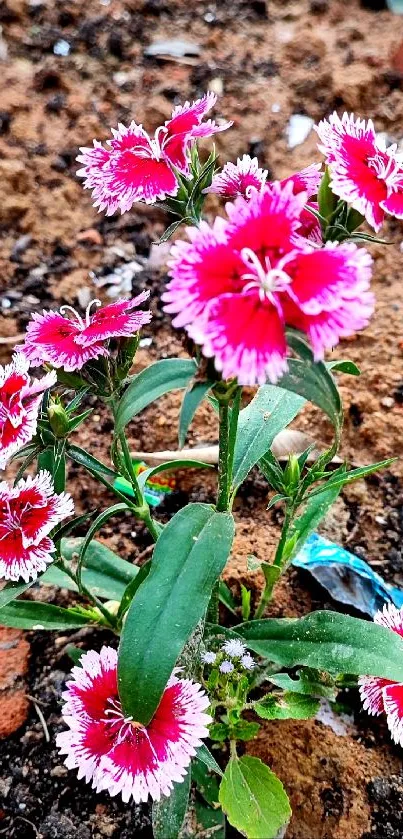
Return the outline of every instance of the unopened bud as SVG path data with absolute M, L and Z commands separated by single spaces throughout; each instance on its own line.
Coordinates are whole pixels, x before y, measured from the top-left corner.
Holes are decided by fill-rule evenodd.
M 63 406 L 60 402 L 52 402 L 48 408 L 48 418 L 51 429 L 56 438 L 62 438 L 67 435 L 69 428 L 69 418 Z
M 298 458 L 295 454 L 290 454 L 288 462 L 284 472 L 284 485 L 285 489 L 289 492 L 293 490 L 298 486 L 300 478 L 300 468 Z

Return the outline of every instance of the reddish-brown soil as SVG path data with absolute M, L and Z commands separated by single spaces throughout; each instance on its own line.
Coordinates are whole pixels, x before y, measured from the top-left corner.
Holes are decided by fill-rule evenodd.
M 146 334 L 153 338 L 150 348 L 140 350 L 137 361 L 139 368 L 153 359 L 183 352 L 180 335 L 173 333 L 159 303 L 165 267 L 151 245 L 167 223 L 160 211 L 138 205 L 132 213 L 107 219 L 96 214 L 75 176 L 77 147 L 108 136 L 109 126 L 135 119 L 151 130 L 169 117 L 174 103 L 201 95 L 208 87 L 221 92 L 217 115 L 234 121 L 233 129 L 216 137 L 222 162 L 245 152 L 258 155 L 273 177 L 281 177 L 319 158 L 313 131 L 303 144 L 289 151 L 284 131 L 292 113 L 306 114 L 317 120 L 336 108 L 374 117 L 377 127 L 395 141 L 402 140 L 403 100 L 403 18 L 369 8 L 382 3 L 334 0 L 234 0 L 227 2 L 168 0 L 4 0 L 0 5 L 0 21 L 5 44 L 0 99 L 0 361 L 8 360 L 12 338 L 22 333 L 32 310 L 66 303 L 76 305 L 95 292 L 91 272 L 101 276 L 138 257 L 144 268 L 133 279 L 133 290 L 150 287 L 154 320 Z M 318 722 L 266 724 L 250 751 L 267 759 L 290 790 L 294 813 L 287 836 L 293 839 L 398 839 L 402 836 L 401 752 L 391 746 L 383 726 L 359 713 L 355 732 L 342 737 Z M 25 726 L 1 745 L 0 834 L 12 837 L 77 838 L 149 836 L 145 815 L 93 792 L 63 768 L 53 744 L 60 722 L 59 701 L 69 661 L 63 649 L 68 640 L 35 635 L 31 638 L 33 646 L 28 693 L 38 699 L 50 733 L 50 744 L 33 705 Z M 336 356 L 352 358 L 363 371 L 360 379 L 340 379 L 346 415 L 342 453 L 353 463 L 362 464 L 403 452 L 403 317 L 401 223 L 391 221 L 383 232 L 390 246 L 373 245 L 377 312 L 367 331 L 339 347 Z M 389 471 L 348 489 L 324 525 L 329 536 L 368 560 L 386 579 L 403 585 L 403 464 L 398 460 Z M 243 487 L 236 503 L 237 537 L 226 577 L 236 593 L 241 580 L 255 591 L 261 587 L 260 573 L 247 571 L 247 554 L 270 559 L 278 533 L 278 513 L 266 513 L 267 488 L 255 472 Z M 127 428 L 132 449 L 154 450 L 176 447 L 179 394 L 161 399 Z M 294 570 L 279 586 L 271 611 L 272 615 L 299 615 L 329 603 L 324 593 Z M 214 499 L 215 475 L 195 471 L 178 477 L 178 492 L 166 500 L 160 512 L 164 521 L 187 500 Z M 124 557 L 136 561 L 150 543 L 142 527 L 127 519 L 104 527 L 102 538 Z M 97 408 L 78 440 L 99 457 L 108 458 L 109 416 Z M 172 37 L 199 44 L 199 55 L 175 60 L 144 57 L 147 44 Z M 96 506 L 104 496 L 80 470 L 71 469 L 72 489 L 79 509 Z M 191 428 L 189 444 L 216 442 L 217 430 L 213 410 L 203 405 Z M 330 427 L 319 412 L 308 407 L 296 423 L 322 445 L 329 441 Z M 13 693 L 14 726 L 23 722 L 26 701 Z M 0 693 L 2 722 L 10 712 L 8 688 Z M 54 45 L 62 39 L 70 45 L 69 56 L 54 55 Z M 4 667 L 0 643 L 0 688 L 8 678 L 9 656 Z M 26 662 L 25 642 L 16 635 L 18 654 Z M 83 646 L 101 643 L 94 635 L 78 639 Z M 46 598 L 58 598 L 57 592 L 46 592 Z M 17 673 L 24 676 L 25 662 Z

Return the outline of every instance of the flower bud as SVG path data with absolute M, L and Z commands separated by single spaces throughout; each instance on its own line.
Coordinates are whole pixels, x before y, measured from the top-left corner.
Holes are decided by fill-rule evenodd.
M 295 454 L 290 454 L 288 462 L 284 472 L 284 487 L 287 492 L 291 492 L 296 489 L 299 483 L 300 477 L 300 468 L 298 458 Z
M 48 418 L 51 429 L 56 438 L 62 438 L 67 435 L 69 428 L 69 418 L 63 406 L 60 402 L 51 402 L 48 408 Z

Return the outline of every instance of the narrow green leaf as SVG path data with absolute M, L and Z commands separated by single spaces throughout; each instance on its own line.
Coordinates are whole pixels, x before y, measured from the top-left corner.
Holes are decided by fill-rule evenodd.
M 121 558 L 106 546 L 96 540 L 92 540 L 86 551 L 82 573 L 83 582 L 95 595 L 103 599 L 121 601 L 129 584 L 139 573 L 139 567 Z M 53 565 L 49 567 L 41 579 L 41 583 L 57 584 L 75 591 L 74 582 Z M 84 538 L 67 538 L 62 540 L 61 547 L 62 557 L 68 562 L 77 559 L 84 542 Z M 54 574 L 56 572 L 63 575 L 61 579 L 65 582 L 54 581 Z
M 312 493 L 307 500 L 304 511 L 298 518 L 294 520 L 290 533 L 290 537 L 294 539 L 293 547 L 288 557 L 289 562 L 300 551 L 303 545 L 311 533 L 315 530 L 339 495 L 341 488 L 341 484 L 333 484 L 329 481 L 323 488 L 322 492 L 319 494 Z
M 71 532 L 86 522 L 94 515 L 96 511 L 90 511 L 79 516 L 67 522 L 59 527 L 53 532 L 52 537 L 53 541 L 59 541 L 63 538 L 69 536 Z
M 38 454 L 38 470 L 44 470 L 49 471 L 52 476 L 55 492 L 60 493 L 65 490 L 66 476 L 65 451 L 65 440 L 58 440 L 53 448 L 48 448 Z
M 254 709 L 258 716 L 264 719 L 307 719 L 315 716 L 319 708 L 319 700 L 313 698 L 309 696 L 291 692 L 286 692 L 280 696 L 273 694 L 268 694 L 262 699 L 254 703 Z
M 11 581 L 7 583 L 0 591 L 0 610 L 9 603 L 16 599 L 17 597 L 33 585 L 34 581 L 33 580 L 27 583 L 23 582 L 17 582 Z M 1 624 L 1 618 L 0 620 L 0 626 Z
M 359 376 L 361 372 L 355 363 L 349 360 L 335 360 L 335 361 L 326 362 L 326 366 L 330 369 L 334 371 L 339 372 L 346 374 L 355 376 Z
M 242 583 L 241 586 L 241 601 L 242 621 L 248 621 L 250 616 L 251 608 L 251 590 L 247 589 Z
M 211 753 L 205 744 L 203 743 L 197 750 L 195 759 L 202 762 L 208 769 L 216 773 L 221 776 L 223 775 L 222 771 L 220 767 Z
M 40 630 L 74 629 L 86 625 L 91 622 L 91 617 L 77 612 L 72 609 L 66 609 L 49 604 L 32 601 L 27 601 L 19 600 L 4 607 L 1 611 L 1 625 L 30 630 Z
M 69 444 L 67 452 L 70 457 L 78 464 L 84 467 L 89 471 L 95 474 L 103 475 L 113 481 L 118 475 L 118 473 L 88 453 L 83 449 L 77 445 Z
M 342 404 L 338 390 L 330 371 L 323 362 L 315 362 L 311 350 L 299 335 L 289 330 L 287 335 L 290 346 L 300 355 L 302 359 L 288 359 L 288 371 L 279 381 L 278 386 L 302 396 L 323 410 L 332 422 L 338 439 L 343 420 Z
M 288 822 L 291 816 L 291 810 L 287 795 L 281 782 L 273 772 L 258 757 L 244 756 L 240 758 L 232 758 L 228 764 L 220 786 L 219 800 L 229 822 L 238 830 L 249 839 L 276 839 L 280 831 Z
M 366 477 L 381 469 L 386 468 L 396 461 L 396 458 L 392 457 L 377 463 L 342 472 L 338 470 L 338 473 L 333 476 L 329 476 L 325 485 L 314 489 L 308 496 L 309 499 L 323 494 L 328 491 L 337 489 L 341 490 L 342 487 L 355 481 Z
M 231 591 L 227 585 L 224 581 L 220 580 L 219 583 L 219 600 L 232 614 L 236 615 L 236 603 L 234 599 Z
M 282 430 L 295 418 L 305 401 L 303 397 L 272 385 L 265 385 L 260 387 L 250 404 L 240 412 L 234 457 L 233 478 L 233 485 L 235 490 L 243 482 L 252 468 L 269 450 L 276 435 Z
M 181 783 L 174 783 L 173 789 L 168 797 L 162 797 L 160 801 L 154 801 L 152 808 L 152 826 L 154 839 L 178 839 L 186 814 L 188 806 L 190 790 L 191 774 L 190 769 Z
M 122 618 L 128 609 L 138 589 L 147 577 L 151 567 L 151 561 L 148 561 L 138 569 L 137 575 L 130 581 L 125 590 L 122 598 L 120 604 L 117 615 L 118 619 Z
M 119 653 L 118 674 L 119 691 L 125 715 L 131 715 L 135 720 L 147 724 L 154 714 L 177 659 L 190 635 L 206 611 L 213 586 L 224 567 L 230 553 L 234 532 L 233 517 L 228 513 L 217 513 L 211 505 L 197 503 L 189 505 L 178 512 L 165 527 L 155 546 L 150 573 L 139 589 L 129 609 L 122 634 Z
M 185 459 L 183 460 L 177 460 L 171 461 L 143 470 L 138 476 L 138 483 L 143 491 L 146 482 L 153 476 L 165 471 L 171 471 L 189 468 L 214 468 L 211 464 L 204 463 L 200 461 Z
M 185 392 L 182 403 L 179 420 L 179 430 L 178 434 L 179 444 L 181 449 L 184 445 L 190 425 L 199 406 L 212 386 L 212 382 L 195 382 L 192 387 Z
M 216 774 L 211 774 L 211 772 L 205 763 L 200 760 L 197 755 L 192 761 L 192 779 L 196 785 L 198 791 L 209 805 L 213 807 L 218 807 L 219 803 L 218 799 L 219 793 L 219 781 Z M 224 776 L 220 769 L 220 777 Z
M 116 418 L 116 434 L 120 433 L 129 421 L 146 407 L 161 396 L 172 390 L 185 388 L 197 370 L 197 365 L 191 360 L 173 358 L 171 359 L 164 359 L 156 362 L 138 374 L 128 387 L 119 403 Z
M 80 548 L 77 564 L 77 574 L 80 579 L 81 575 L 81 571 L 84 561 L 86 552 L 96 532 L 101 529 L 104 524 L 112 517 L 122 512 L 127 512 L 127 505 L 123 503 L 119 503 L 108 508 L 98 515 L 95 521 L 91 525 L 83 542 Z
M 93 410 L 92 408 L 86 410 L 80 414 L 75 416 L 70 419 L 69 424 L 69 428 L 68 430 L 70 434 L 76 429 L 92 414 Z
M 403 638 L 386 628 L 371 622 L 330 611 L 317 611 L 299 619 L 268 619 L 252 621 L 234 627 L 235 632 L 244 639 L 248 647 L 255 652 L 284 667 L 291 667 L 302 665 L 335 673 L 346 673 L 360 675 L 371 675 L 396 681 L 403 681 Z

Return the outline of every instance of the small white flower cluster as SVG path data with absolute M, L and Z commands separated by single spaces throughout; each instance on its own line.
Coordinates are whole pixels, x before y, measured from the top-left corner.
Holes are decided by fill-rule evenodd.
M 255 662 L 253 658 L 247 651 L 246 647 L 243 642 L 237 639 L 231 639 L 224 642 L 220 650 L 229 658 L 224 658 L 219 664 L 218 668 L 221 673 L 227 675 L 231 673 L 236 669 L 234 663 L 231 659 L 235 660 L 236 664 L 242 669 L 251 671 L 255 666 Z M 216 663 L 218 654 L 211 651 L 207 651 L 202 654 L 201 659 L 204 664 L 212 665 Z

